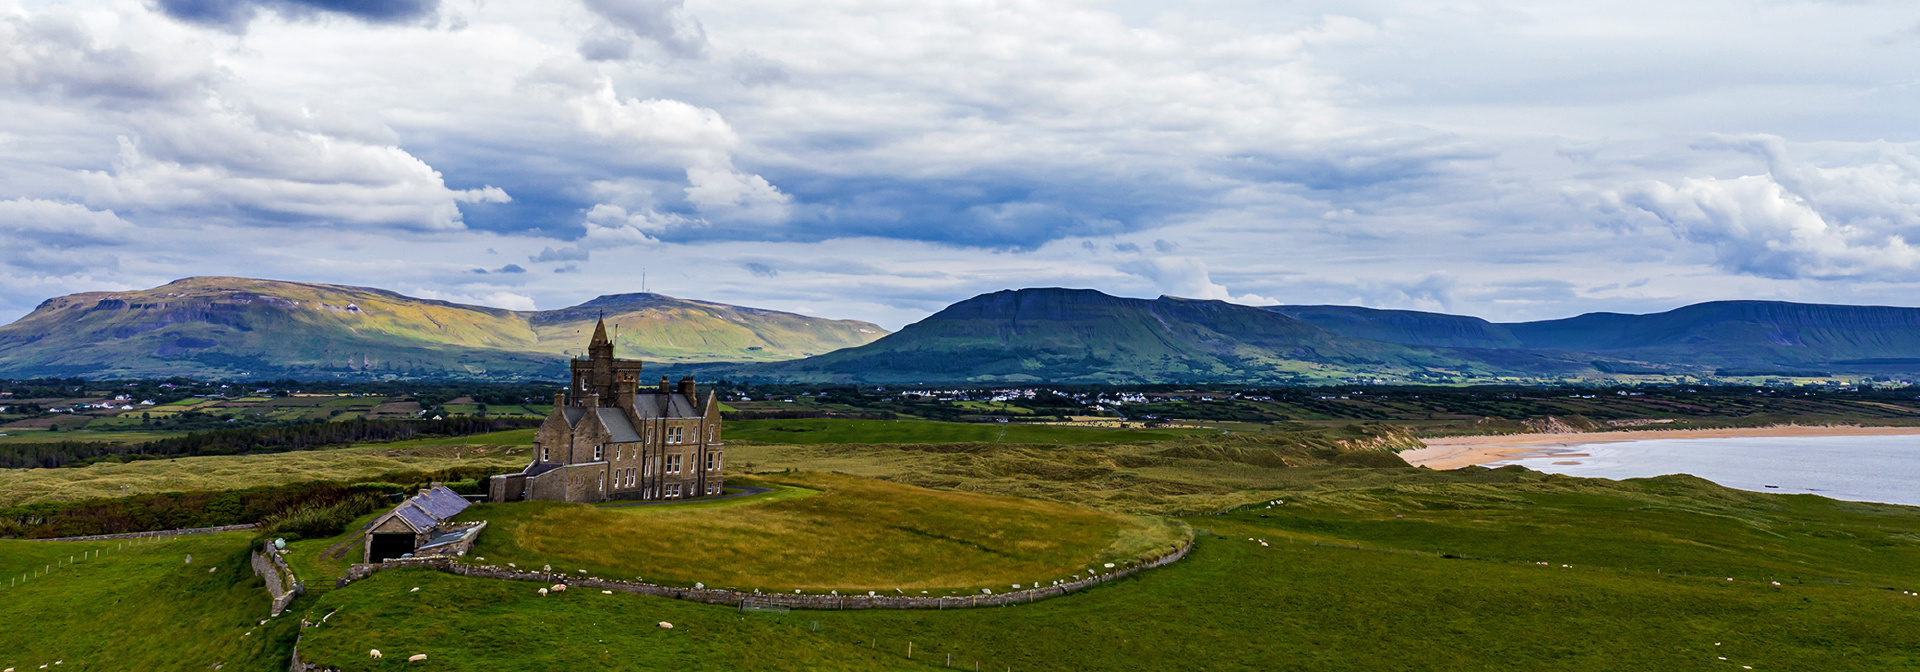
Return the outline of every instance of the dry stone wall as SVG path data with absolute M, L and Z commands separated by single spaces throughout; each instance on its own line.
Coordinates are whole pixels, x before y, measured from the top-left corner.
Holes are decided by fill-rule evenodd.
M 723 589 L 674 587 L 638 582 L 575 576 L 551 572 L 537 572 L 487 565 L 471 565 L 446 557 L 391 559 L 378 563 L 353 564 L 336 585 L 342 586 L 388 569 L 419 567 L 470 577 L 537 582 L 616 591 L 714 604 L 740 605 L 744 603 L 806 609 L 936 609 L 1007 605 L 1032 602 L 1122 578 L 1138 571 L 1159 567 L 1182 559 L 1193 546 L 1190 540 L 1177 550 L 1149 562 L 1118 568 L 1083 579 L 1055 585 L 1011 592 L 962 596 L 925 597 L 897 595 L 828 595 L 746 592 Z
M 292 569 L 269 543 L 263 550 L 252 552 L 251 563 L 254 573 L 263 578 L 272 601 L 271 616 L 278 616 L 295 597 L 304 591 L 304 584 L 298 581 Z

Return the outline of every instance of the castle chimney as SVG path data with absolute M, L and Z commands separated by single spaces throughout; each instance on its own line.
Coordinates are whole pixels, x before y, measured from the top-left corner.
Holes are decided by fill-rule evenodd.
M 554 395 L 553 407 L 560 408 L 565 406 L 565 396 L 563 392 L 556 391 Z
M 688 399 L 690 403 L 697 403 L 695 396 L 695 380 L 690 376 L 686 376 L 681 379 L 678 384 L 678 391 Z
M 670 392 L 670 383 L 667 376 L 663 375 L 660 380 L 658 386 L 658 394 L 665 395 Z

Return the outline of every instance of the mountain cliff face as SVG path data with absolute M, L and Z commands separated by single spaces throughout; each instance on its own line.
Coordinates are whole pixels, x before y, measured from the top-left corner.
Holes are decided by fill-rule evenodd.
M 1403 310 L 1385 310 L 1347 306 L 1313 305 L 1280 305 L 1268 309 L 1345 336 L 1418 346 L 1462 348 L 1525 348 L 1518 338 L 1504 327 L 1476 317 Z
M 1050 288 L 1000 291 L 957 303 L 872 344 L 807 359 L 742 369 L 739 375 L 779 379 L 883 382 L 948 381 L 1160 382 L 1315 380 L 1351 374 L 1403 375 L 1429 371 L 1489 371 L 1488 367 L 1445 351 L 1346 337 L 1273 311 L 1222 302 L 1163 297 L 1152 300 L 1116 297 L 1090 290 Z
M 788 359 L 866 343 L 888 333 L 874 325 L 642 294 L 604 296 L 581 306 L 553 311 L 516 311 L 414 298 L 381 289 L 236 278 L 189 278 L 150 290 L 84 293 L 50 299 L 18 322 L 0 327 L 0 374 L 12 376 L 154 377 L 158 376 L 323 378 L 378 375 L 493 378 L 563 378 L 563 358 L 583 348 L 594 321 L 602 314 L 620 331 L 620 356 L 658 362 L 761 361 Z

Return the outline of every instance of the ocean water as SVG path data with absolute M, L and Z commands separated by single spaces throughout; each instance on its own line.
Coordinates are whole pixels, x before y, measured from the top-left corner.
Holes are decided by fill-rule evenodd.
M 1920 435 L 1872 436 L 1658 439 L 1572 446 L 1541 456 L 1520 458 L 1487 465 L 1517 464 L 1537 471 L 1585 477 L 1619 479 L 1686 473 L 1732 488 L 1773 493 L 1809 493 L 1840 500 L 1879 502 L 1920 506 Z

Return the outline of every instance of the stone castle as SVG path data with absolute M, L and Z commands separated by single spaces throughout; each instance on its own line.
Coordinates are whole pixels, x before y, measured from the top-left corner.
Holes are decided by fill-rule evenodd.
M 554 408 L 535 435 L 534 460 L 520 472 L 491 477 L 490 501 L 549 500 L 591 503 L 613 500 L 671 500 L 720 494 L 722 487 L 723 452 L 718 401 L 711 391 L 701 400 L 691 377 L 682 378 L 674 388 L 663 375 L 656 389 L 640 392 L 641 361 L 616 359 L 603 319 L 596 327 L 585 358 L 571 360 L 572 381 L 567 392 L 555 394 Z

